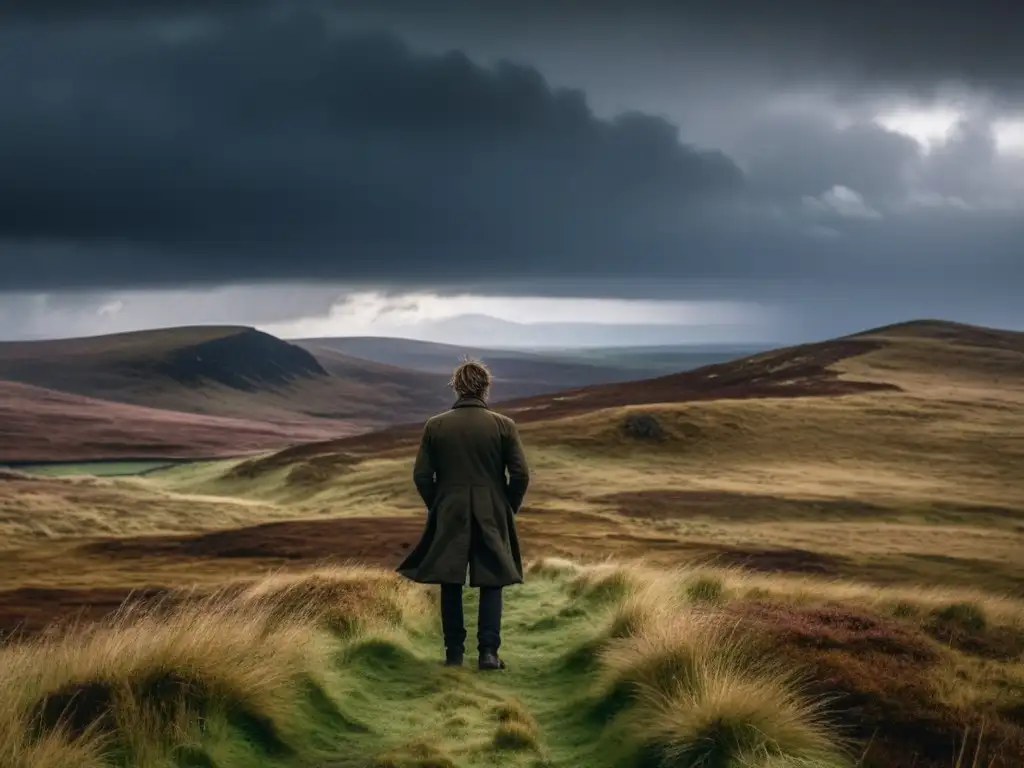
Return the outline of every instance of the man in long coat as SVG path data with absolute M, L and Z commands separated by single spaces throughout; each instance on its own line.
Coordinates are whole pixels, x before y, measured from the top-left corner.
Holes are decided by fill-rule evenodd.
M 514 421 L 489 409 L 487 402 L 492 378 L 488 369 L 478 361 L 466 360 L 455 369 L 450 384 L 458 398 L 451 409 L 426 421 L 413 472 L 414 483 L 429 512 L 421 540 L 396 570 L 404 576 L 420 583 L 441 585 L 441 613 L 447 665 L 462 665 L 466 635 L 463 612 L 462 592 L 468 569 L 470 586 L 480 589 L 478 632 L 478 668 L 486 671 L 505 668 L 497 653 L 501 642 L 502 587 L 523 582 L 523 572 L 515 521 L 529 485 L 529 470 Z

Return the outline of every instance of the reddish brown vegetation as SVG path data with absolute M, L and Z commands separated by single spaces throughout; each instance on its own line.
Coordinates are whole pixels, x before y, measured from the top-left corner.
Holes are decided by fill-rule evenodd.
M 0 382 L 0 424 L 3 428 L 0 443 L 0 461 L 76 461 L 113 458 L 186 458 L 240 455 L 273 449 L 292 443 L 358 432 L 359 428 L 348 422 L 334 421 L 279 423 L 203 415 L 110 402 L 11 382 Z
M 923 625 L 924 630 L 933 638 L 942 644 L 981 658 L 996 660 L 1012 660 L 1024 655 L 1024 633 L 1012 627 L 1004 626 L 988 626 L 982 609 L 970 603 L 955 603 L 942 608 L 934 610 L 927 618 Z
M 796 608 L 782 605 L 759 603 L 732 608 L 746 624 L 767 638 L 773 655 L 807 671 L 812 692 L 828 697 L 837 722 L 852 738 L 870 745 L 863 761 L 864 768 L 902 766 L 922 768 L 949 768 L 951 755 L 958 753 L 965 737 L 965 720 L 978 732 L 984 719 L 987 738 L 981 744 L 979 765 L 1007 768 L 1020 765 L 1018 756 L 1024 753 L 1024 729 L 1001 712 L 960 712 L 938 701 L 928 676 L 947 651 L 913 627 L 847 607 Z
M 658 520 L 710 516 L 719 519 L 746 519 L 755 518 L 762 521 L 770 518 L 809 517 L 820 519 L 831 514 L 839 515 L 885 513 L 886 509 L 864 502 L 842 499 L 799 499 L 758 494 L 751 494 L 721 491 L 707 491 L 655 488 L 639 491 L 620 492 L 604 495 L 594 500 L 614 505 L 618 513 L 632 518 Z
M 110 616 L 124 606 L 143 602 L 150 603 L 171 593 L 170 587 L 152 587 L 135 590 L 124 588 L 51 588 L 24 587 L 0 592 L 0 641 L 21 637 L 31 637 L 56 624 L 62 625 L 77 622 L 94 622 Z
M 850 562 L 848 558 L 797 548 L 750 548 L 716 545 L 717 552 L 710 559 L 717 565 L 738 566 L 750 571 L 769 572 L 787 572 L 826 575 L 834 575 L 839 573 L 842 566 Z
M 423 519 L 408 517 L 339 518 L 311 521 L 290 521 L 270 523 L 244 528 L 180 536 L 158 535 L 106 540 L 83 545 L 81 549 L 85 554 L 124 558 L 244 558 L 287 561 L 302 560 L 357 560 L 370 565 L 393 566 L 399 562 L 408 548 L 418 540 L 424 524 Z
M 881 342 L 847 339 L 798 346 L 684 372 L 642 381 L 585 388 L 559 393 L 559 398 L 537 397 L 503 403 L 501 409 L 521 421 L 554 418 L 575 413 L 620 406 L 708 400 L 783 397 L 831 396 L 869 391 L 899 391 L 899 387 L 891 383 L 851 381 L 843 379 L 829 367 L 845 359 L 865 354 L 881 347 Z
M 423 520 L 418 518 L 344 518 L 316 521 L 290 521 L 201 534 L 177 536 L 164 535 L 102 540 L 81 545 L 77 550 L 80 554 L 111 559 L 180 560 L 184 562 L 215 558 L 252 560 L 255 566 L 269 568 L 282 565 L 356 561 L 386 568 L 394 567 L 418 538 L 423 528 Z M 79 619 L 93 621 L 114 613 L 125 599 L 151 601 L 155 598 L 178 594 L 169 586 L 152 586 L 134 591 L 117 588 L 41 588 L 27 587 L 0 592 L 0 637 L 14 633 L 30 636 L 57 622 Z

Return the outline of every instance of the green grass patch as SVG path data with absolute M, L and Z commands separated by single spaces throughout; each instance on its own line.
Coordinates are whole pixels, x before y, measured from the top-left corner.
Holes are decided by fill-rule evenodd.
M 686 596 L 693 602 L 710 603 L 720 603 L 725 597 L 725 585 L 720 577 L 705 575 L 701 575 L 688 582 L 685 587 Z
M 940 627 L 967 632 L 979 632 L 985 629 L 988 623 L 983 607 L 976 603 L 964 602 L 958 602 L 933 610 L 930 617 L 933 624 Z

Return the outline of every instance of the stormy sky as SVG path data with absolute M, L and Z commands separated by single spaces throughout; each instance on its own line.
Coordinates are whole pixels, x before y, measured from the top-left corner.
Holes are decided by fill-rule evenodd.
M 37 0 L 0 12 L 0 338 L 63 336 L 197 322 L 250 323 L 286 335 L 410 332 L 418 323 L 469 312 L 516 320 L 681 324 L 688 339 L 784 340 L 821 337 L 914 317 L 938 317 L 1024 329 L 1024 12 L 1005 2 L 935 2 L 924 6 L 875 2 L 533 2 L 263 2 L 176 0 Z

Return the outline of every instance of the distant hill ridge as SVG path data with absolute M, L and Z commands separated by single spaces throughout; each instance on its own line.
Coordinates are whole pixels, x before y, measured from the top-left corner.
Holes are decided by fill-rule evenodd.
M 112 377 L 152 380 L 163 377 L 178 384 L 193 387 L 211 383 L 246 392 L 283 386 L 298 380 L 329 376 L 327 372 L 314 356 L 306 350 L 250 327 L 226 326 L 222 327 L 185 327 L 84 338 L 33 342 L 0 343 L 0 378 L 27 383 L 55 386 L 68 391 L 90 394 Z
M 928 339 L 962 345 L 980 347 L 1024 351 L 1024 332 L 987 327 L 934 319 L 920 319 L 871 329 L 854 335 L 849 338 L 866 338 L 875 337 Z
M 7 460 L 127 458 L 156 455 L 204 456 L 278 448 L 310 441 L 327 441 L 298 451 L 315 451 L 345 445 L 360 450 L 416 439 L 423 419 L 451 404 L 446 380 L 461 348 L 406 340 L 324 339 L 287 342 L 245 326 L 189 326 L 74 339 L 0 343 L 0 440 L 8 446 Z M 836 339 L 740 356 L 724 352 L 601 350 L 583 354 L 538 354 L 480 350 L 496 374 L 495 405 L 526 424 L 617 407 L 708 400 L 797 397 L 899 392 L 903 381 L 941 381 L 971 387 L 1024 388 L 1024 333 L 923 319 L 869 330 Z M 121 408 L 117 404 L 142 406 L 150 412 Z M 371 362 L 353 351 L 386 359 Z M 5 380 L 32 387 L 4 385 Z M 221 420 L 190 418 L 189 414 Z
M 329 375 L 312 353 L 250 327 L 236 333 L 175 350 L 155 366 L 155 370 L 182 384 L 197 385 L 204 380 L 216 382 L 233 389 L 254 391 L 264 386 L 283 386 L 298 379 Z

